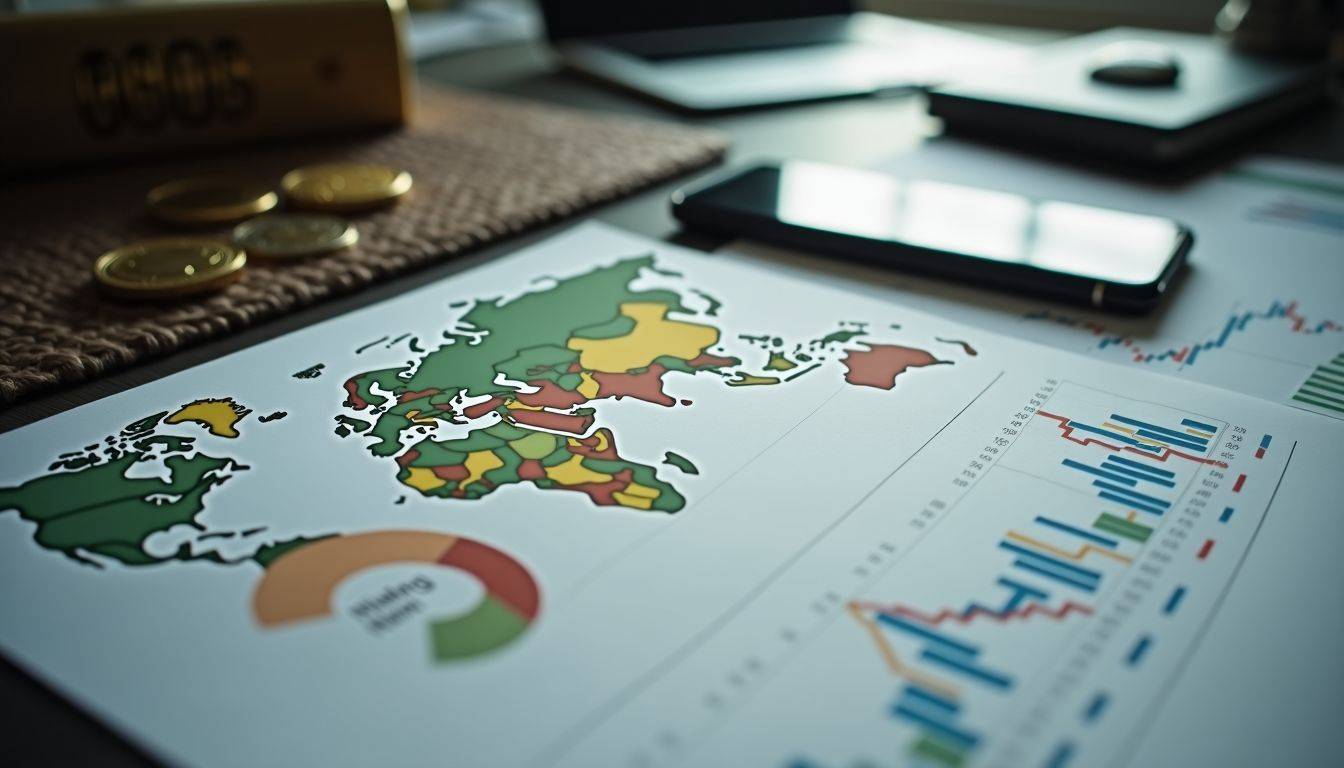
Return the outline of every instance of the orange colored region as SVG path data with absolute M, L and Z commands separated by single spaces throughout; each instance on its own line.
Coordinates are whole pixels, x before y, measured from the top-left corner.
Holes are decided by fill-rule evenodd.
M 846 350 L 846 356 L 840 361 L 846 368 L 845 380 L 852 385 L 865 386 L 888 390 L 895 388 L 897 377 L 909 369 L 951 363 L 938 359 L 925 350 L 897 345 L 859 343 L 867 349 L 855 350 Z
M 322 617 L 330 615 L 332 595 L 338 584 L 351 574 L 370 567 L 397 562 L 439 563 L 459 538 L 451 535 L 417 531 L 378 531 L 319 540 L 283 555 L 269 565 L 253 596 L 253 613 L 259 624 L 269 626 Z

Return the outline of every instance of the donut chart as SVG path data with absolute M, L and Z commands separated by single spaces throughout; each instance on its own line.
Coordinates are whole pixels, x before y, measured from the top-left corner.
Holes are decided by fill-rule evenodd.
M 427 531 L 380 531 L 321 539 L 278 557 L 267 569 L 253 594 L 253 613 L 259 625 L 269 628 L 331 616 L 334 592 L 343 580 L 365 569 L 396 563 L 420 563 L 459 570 L 477 579 L 486 591 L 480 602 L 465 614 L 429 620 L 428 631 L 431 653 L 436 662 L 447 662 L 492 652 L 514 641 L 528 629 L 540 610 L 540 593 L 536 582 L 528 570 L 509 554 L 474 539 Z

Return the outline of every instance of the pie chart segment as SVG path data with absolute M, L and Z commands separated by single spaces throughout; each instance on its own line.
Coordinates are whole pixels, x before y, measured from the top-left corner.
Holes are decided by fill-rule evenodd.
M 335 591 L 342 581 L 366 569 L 390 564 L 421 563 L 461 571 L 477 579 L 484 588 L 484 596 L 472 609 L 460 615 L 430 619 L 428 626 L 431 657 L 441 663 L 485 654 L 511 643 L 526 631 L 540 611 L 540 592 L 531 572 L 509 554 L 477 540 L 428 531 L 377 531 L 318 540 L 279 557 L 267 569 L 253 596 L 253 612 L 259 624 L 267 628 L 331 616 Z

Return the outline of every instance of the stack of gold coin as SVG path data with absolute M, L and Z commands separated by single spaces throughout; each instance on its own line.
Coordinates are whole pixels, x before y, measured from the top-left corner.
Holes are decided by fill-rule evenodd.
M 234 244 L 254 257 L 273 258 L 291 258 L 321 255 L 352 246 L 358 239 L 358 230 L 349 222 L 334 216 L 312 214 L 267 214 L 242 223 L 235 227 L 232 234 Z
M 388 206 L 396 202 L 408 193 L 412 186 L 412 177 L 408 172 L 387 166 L 368 164 L 339 163 L 308 166 L 294 170 L 284 176 L 281 183 L 288 203 L 295 208 L 334 213 L 347 213 L 371 210 Z
M 126 298 L 157 299 L 176 298 L 219 289 L 241 277 L 247 260 L 245 253 L 225 243 L 205 238 L 165 238 L 138 242 L 103 254 L 95 263 L 94 273 L 101 289 L 113 295 Z
M 150 191 L 146 201 L 150 214 L 162 222 L 179 226 L 205 226 L 231 224 L 274 209 L 280 200 L 272 188 L 265 184 L 225 177 L 203 177 L 175 181 L 163 184 Z
M 153 218 L 175 226 L 214 227 L 233 223 L 232 244 L 205 238 L 172 238 L 135 242 L 102 255 L 94 265 L 94 276 L 101 289 L 116 296 L 148 299 L 181 297 L 216 290 L 240 278 L 249 255 L 261 258 L 292 258 L 321 255 L 352 246 L 359 238 L 354 224 L 328 214 L 368 211 L 392 205 L 411 191 L 412 177 L 404 170 L 373 164 L 338 163 L 307 166 L 291 171 L 280 181 L 289 207 L 322 213 L 272 214 L 281 199 L 267 184 L 224 176 L 189 178 L 163 184 L 150 191 L 145 202 Z

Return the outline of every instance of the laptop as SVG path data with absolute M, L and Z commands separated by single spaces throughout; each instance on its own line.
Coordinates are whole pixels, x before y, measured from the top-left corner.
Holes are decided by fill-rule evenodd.
M 932 86 L 948 81 L 969 69 L 993 68 L 1024 56 L 1023 47 L 927 24 L 854 10 L 850 0 L 750 0 L 705 2 L 696 0 L 590 1 L 540 0 L 547 35 L 565 65 L 575 71 L 639 93 L 676 108 L 691 111 L 716 111 Z

